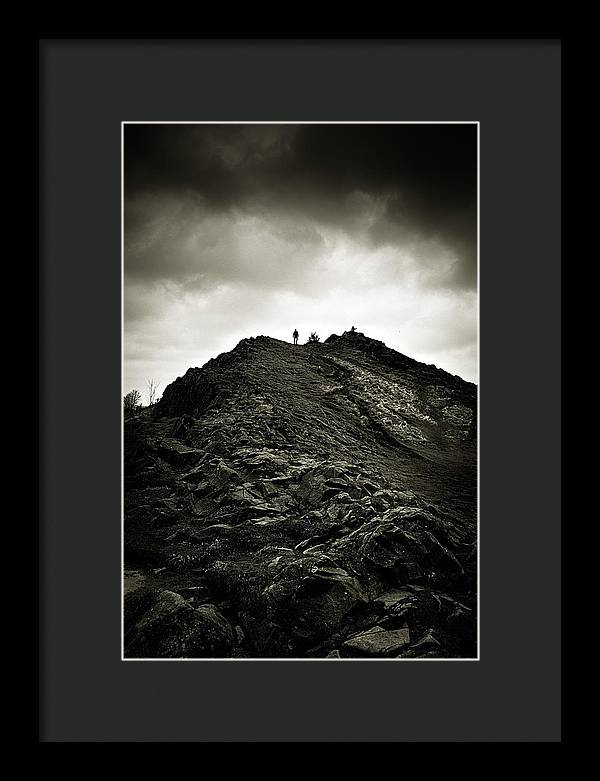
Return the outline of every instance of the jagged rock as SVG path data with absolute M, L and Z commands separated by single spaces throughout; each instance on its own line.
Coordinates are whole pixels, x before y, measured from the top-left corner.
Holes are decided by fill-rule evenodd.
M 437 595 L 427 590 L 417 590 L 412 596 L 396 603 L 388 608 L 389 619 L 392 623 L 395 617 L 396 622 L 406 622 L 414 634 L 423 633 L 426 629 L 439 623 L 442 619 L 441 603 Z
M 277 496 L 281 491 L 281 489 L 277 487 L 273 480 L 269 481 L 263 480 L 256 484 L 255 489 L 262 497 L 266 499 L 270 499 Z
M 421 652 L 434 649 L 439 648 L 441 644 L 435 637 L 432 632 L 432 630 L 429 630 L 415 643 L 411 646 L 412 651 Z
M 190 415 L 184 415 L 178 420 L 176 422 L 173 427 L 171 436 L 175 438 L 182 438 L 186 436 L 189 431 L 193 426 L 194 420 Z
M 184 444 L 177 439 L 169 438 L 165 438 L 148 443 L 149 447 L 157 452 L 159 456 L 171 463 L 183 465 L 188 464 L 194 464 L 198 462 L 204 454 L 202 451 Z
M 361 633 L 351 638 L 344 642 L 343 646 L 350 654 L 364 654 L 370 656 L 391 656 L 396 655 L 401 648 L 410 643 L 410 633 L 408 627 L 404 627 L 396 630 L 389 630 L 377 625 L 371 629 Z
M 230 485 L 238 485 L 242 479 L 239 473 L 222 462 L 220 462 L 216 468 L 215 477 L 215 481 L 220 487 L 224 488 Z
M 288 466 L 288 460 L 285 455 L 274 450 L 264 448 L 259 450 L 245 449 L 234 451 L 233 456 L 243 462 L 247 468 L 257 474 L 266 475 L 276 475 Z
M 366 604 L 368 600 L 358 580 L 340 567 L 336 567 L 328 558 L 318 554 L 293 557 L 293 551 L 273 558 L 268 566 L 278 568 L 273 576 L 274 582 L 262 592 L 270 614 L 274 616 L 278 624 L 286 628 L 294 640 L 302 644 L 311 644 L 332 634 L 342 625 L 348 613 L 359 606 Z
M 196 485 L 206 476 L 207 470 L 200 465 L 196 467 L 190 471 L 182 475 L 180 479 L 186 483 L 190 483 Z
M 379 490 L 372 494 L 371 500 L 373 507 L 380 512 L 384 512 L 392 507 L 397 501 L 397 499 L 393 492 L 385 490 Z
M 385 611 L 397 604 L 405 602 L 408 599 L 412 599 L 413 595 L 413 592 L 408 590 L 393 590 L 380 595 L 375 600 L 376 603 L 380 603 L 383 607 Z
M 443 573 L 458 575 L 463 570 L 455 557 L 435 536 L 427 527 L 434 524 L 432 516 L 424 510 L 403 507 L 388 512 L 365 523 L 334 546 L 339 554 L 348 556 L 355 560 L 367 560 L 380 569 L 391 571 L 405 582 L 419 579 L 428 574 Z
M 244 484 L 236 487 L 229 491 L 228 496 L 230 500 L 248 503 L 262 504 L 262 498 L 258 496 L 253 492 L 248 484 Z
M 243 629 L 237 624 L 234 628 L 234 635 L 236 644 L 240 646 L 244 643 L 245 639 L 245 635 Z
M 457 606 L 448 616 L 445 623 L 451 628 L 455 630 L 467 630 L 472 627 L 473 622 L 472 611 L 461 606 Z
M 301 481 L 296 494 L 296 500 L 303 505 L 307 507 L 314 507 L 321 503 L 326 491 L 325 481 L 325 477 L 312 471 L 305 474 Z

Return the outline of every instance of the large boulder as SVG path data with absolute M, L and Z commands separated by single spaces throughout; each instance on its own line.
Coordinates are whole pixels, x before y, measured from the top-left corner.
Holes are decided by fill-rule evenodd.
M 348 613 L 354 609 L 367 603 L 366 597 L 358 581 L 347 573 L 340 570 L 328 573 L 323 572 L 317 576 L 312 576 L 305 579 L 295 594 L 295 598 L 287 612 L 288 621 L 291 625 L 292 633 L 295 638 L 312 642 L 328 637 L 341 627 Z
M 158 456 L 171 464 L 179 466 L 188 465 L 195 465 L 206 455 L 203 451 L 185 444 L 174 438 L 161 438 L 148 441 L 148 449 L 157 453 Z
M 231 626 L 215 606 L 211 604 L 200 605 L 196 608 L 179 594 L 167 590 L 146 595 L 145 603 L 127 634 L 125 652 L 126 657 L 141 658 L 160 658 L 164 657 L 187 658 L 228 656 L 235 640 Z
M 435 535 L 430 529 L 435 527 L 435 520 L 431 514 L 419 508 L 403 507 L 391 510 L 364 523 L 333 545 L 329 552 L 338 557 L 345 557 L 359 568 L 372 567 L 393 577 L 396 582 L 407 583 L 425 578 L 461 574 L 462 568 L 454 555 Z
M 384 612 L 388 610 L 399 603 L 403 603 L 407 600 L 411 600 L 413 597 L 413 593 L 411 590 L 403 589 L 395 589 L 386 592 L 376 597 L 375 602 L 382 607 Z
M 296 498 L 298 502 L 302 507 L 307 508 L 316 507 L 320 505 L 324 497 L 326 490 L 326 477 L 315 470 L 311 470 L 302 477 L 296 493 Z
M 309 646 L 330 636 L 342 627 L 350 613 L 365 607 L 368 602 L 367 596 L 357 578 L 317 550 L 313 552 L 281 550 L 271 560 L 267 566 L 272 576 L 272 583 L 263 590 L 262 601 L 266 614 L 279 626 L 283 628 L 296 644 Z

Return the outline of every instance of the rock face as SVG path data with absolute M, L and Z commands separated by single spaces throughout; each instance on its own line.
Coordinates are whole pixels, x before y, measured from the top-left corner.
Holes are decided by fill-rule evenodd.
M 125 422 L 125 561 L 130 576 L 125 598 L 125 654 L 126 658 L 202 657 L 443 658 L 476 656 L 477 386 L 413 360 L 359 333 L 344 333 L 320 344 L 297 346 L 265 337 L 244 340 L 235 348 L 169 384 L 160 403 Z
M 136 617 L 132 617 L 128 630 L 127 645 L 132 655 L 150 658 L 171 657 L 198 657 L 220 655 L 227 655 L 231 650 L 233 643 L 233 633 L 229 623 L 212 604 L 201 605 L 195 608 L 180 595 L 172 591 L 165 590 L 142 595 L 146 597 L 146 603 Z M 136 601 L 130 596 L 129 607 L 141 602 L 142 598 L 138 593 Z

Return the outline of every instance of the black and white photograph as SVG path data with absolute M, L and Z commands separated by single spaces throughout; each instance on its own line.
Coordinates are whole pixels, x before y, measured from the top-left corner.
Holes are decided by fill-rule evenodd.
M 205 123 L 124 121 L 122 129 L 122 660 L 211 660 L 472 661 L 479 660 L 479 181 L 479 123 L 463 122 Z

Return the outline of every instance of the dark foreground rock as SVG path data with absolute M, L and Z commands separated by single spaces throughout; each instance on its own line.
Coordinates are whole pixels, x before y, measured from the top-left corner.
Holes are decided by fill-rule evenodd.
M 234 641 L 232 627 L 214 605 L 207 604 L 194 607 L 180 595 L 172 591 L 164 590 L 142 595 L 135 593 L 126 600 L 126 611 L 137 612 L 137 617 L 132 619 L 126 639 L 129 655 L 141 658 L 225 656 L 231 651 Z M 144 605 L 138 604 L 143 600 Z
M 243 340 L 236 349 L 183 376 L 166 388 L 161 403 L 125 422 L 125 654 L 127 658 L 204 657 L 443 658 L 476 656 L 476 599 L 476 386 L 413 360 L 359 334 L 346 334 L 317 345 L 297 347 L 265 337 Z

